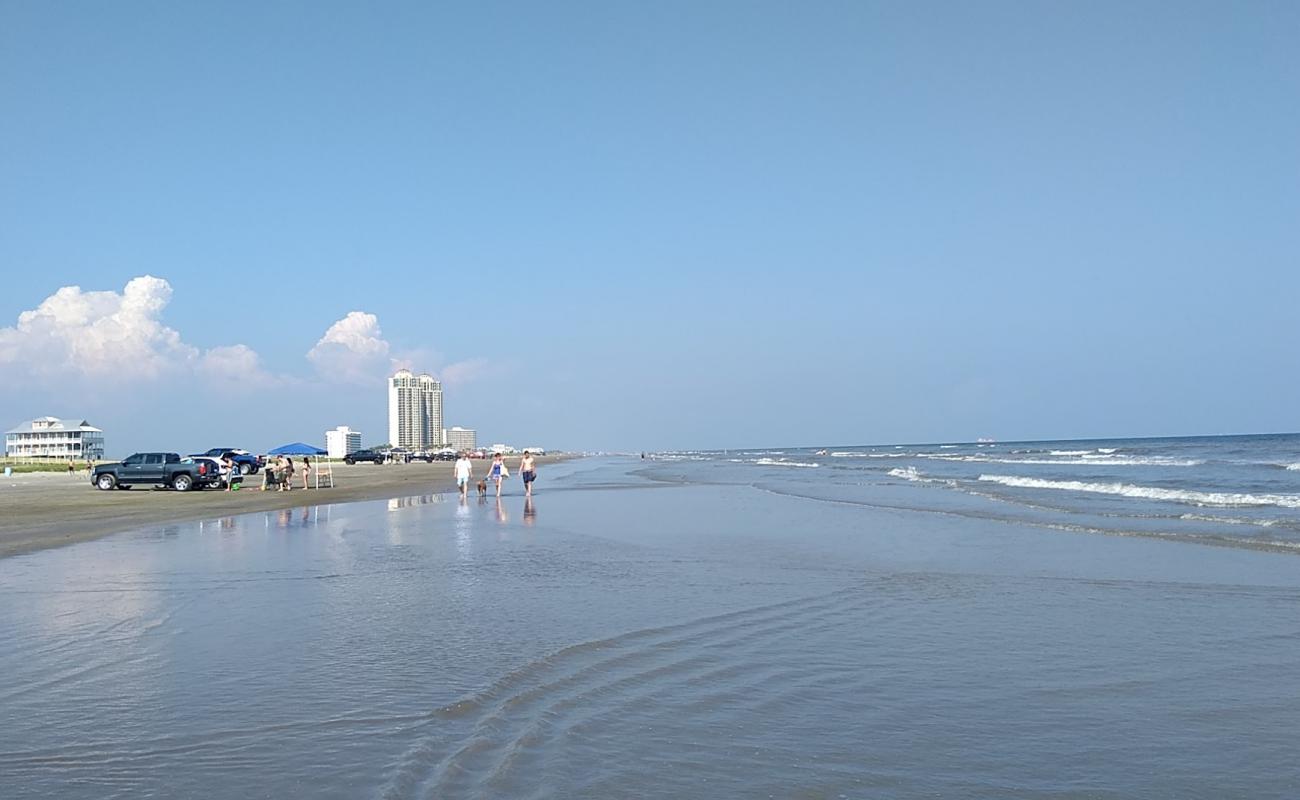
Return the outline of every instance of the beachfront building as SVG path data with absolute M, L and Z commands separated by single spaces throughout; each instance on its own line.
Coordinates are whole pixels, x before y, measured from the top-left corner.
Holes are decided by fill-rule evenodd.
M 103 431 L 88 424 L 85 420 L 63 419 L 48 416 L 32 420 L 6 432 L 6 457 L 30 457 L 84 459 L 98 460 L 104 457 L 104 444 Z
M 447 446 L 458 451 L 472 451 L 477 449 L 477 439 L 475 430 L 454 426 L 444 432 L 443 440 Z
M 416 376 L 409 370 L 403 369 L 394 374 L 388 381 L 389 403 L 389 445 L 415 451 L 441 446 L 443 429 L 442 390 L 440 382 L 427 374 Z
M 325 431 L 326 449 L 329 458 L 343 458 L 348 455 L 362 449 L 360 432 L 354 431 L 347 426 L 338 426 L 336 429 Z

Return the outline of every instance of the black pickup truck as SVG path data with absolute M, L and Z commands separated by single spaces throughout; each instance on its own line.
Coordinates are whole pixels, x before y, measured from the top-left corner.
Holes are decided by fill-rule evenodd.
M 183 459 L 178 453 L 134 453 L 122 461 L 97 465 L 91 474 L 91 483 L 100 490 L 127 489 L 134 485 L 157 485 L 166 486 L 182 492 L 194 488 L 220 484 L 219 470 L 208 460 Z

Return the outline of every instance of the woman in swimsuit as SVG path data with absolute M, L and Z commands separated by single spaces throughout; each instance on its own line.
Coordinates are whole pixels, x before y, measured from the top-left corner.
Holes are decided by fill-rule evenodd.
M 508 476 L 508 470 L 504 462 L 503 454 L 499 453 L 494 455 L 494 459 L 490 469 L 489 476 L 495 483 L 496 491 L 496 496 L 500 498 L 501 492 L 502 480 Z

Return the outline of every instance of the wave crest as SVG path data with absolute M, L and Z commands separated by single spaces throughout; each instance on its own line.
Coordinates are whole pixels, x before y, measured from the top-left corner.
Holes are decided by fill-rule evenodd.
M 1098 483 L 1078 481 L 1061 481 L 1015 476 L 981 474 L 979 480 L 1016 488 L 1047 489 L 1123 496 L 1204 506 L 1231 507 L 1272 506 L 1288 508 L 1300 508 L 1300 495 L 1260 494 L 1179 490 L 1119 483 Z

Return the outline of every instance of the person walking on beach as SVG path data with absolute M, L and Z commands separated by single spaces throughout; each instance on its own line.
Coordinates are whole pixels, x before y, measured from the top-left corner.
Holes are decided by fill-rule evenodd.
M 75 477 L 75 465 L 73 461 L 69 458 L 68 467 L 68 473 L 69 477 Z
M 312 469 L 312 465 L 308 456 L 304 456 L 303 459 L 302 475 L 303 481 L 303 489 L 310 489 L 309 480 Z
M 530 452 L 525 450 L 520 462 L 519 468 L 525 487 L 525 498 L 531 498 L 532 492 L 532 485 L 536 478 L 536 469 L 534 459 Z
M 472 475 L 474 465 L 463 450 L 455 463 L 454 471 L 460 495 L 463 499 L 468 497 L 468 488 Z
M 504 455 L 498 452 L 494 457 L 489 473 L 489 477 L 495 482 L 496 496 L 500 498 L 503 479 L 508 477 L 508 470 L 504 462 Z

